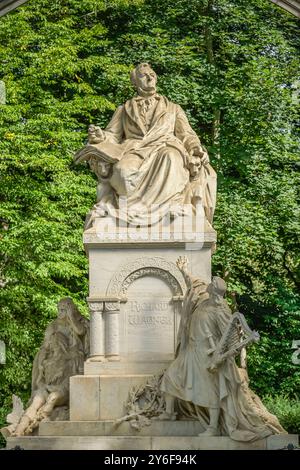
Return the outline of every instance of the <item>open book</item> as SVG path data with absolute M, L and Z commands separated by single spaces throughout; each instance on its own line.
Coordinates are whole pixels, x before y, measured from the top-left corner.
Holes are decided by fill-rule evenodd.
M 101 160 L 107 163 L 113 164 L 118 162 L 121 158 L 123 151 L 122 144 L 117 144 L 105 142 L 101 142 L 100 144 L 88 144 L 77 152 L 74 157 L 75 163 L 79 163 L 83 161 L 86 161 L 93 157 Z

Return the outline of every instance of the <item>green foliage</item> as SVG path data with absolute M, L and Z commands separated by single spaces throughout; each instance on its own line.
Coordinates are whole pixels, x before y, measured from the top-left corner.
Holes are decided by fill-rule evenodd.
M 299 115 L 293 87 L 299 75 L 300 26 L 293 17 L 266 0 L 144 0 L 57 0 L 53 2 L 34 0 L 0 19 L 0 79 L 6 83 L 7 105 L 0 105 L 0 167 L 1 239 L 0 337 L 7 344 L 7 364 L 0 367 L 1 420 L 10 407 L 11 394 L 16 393 L 27 399 L 30 391 L 31 363 L 40 343 L 46 325 L 55 316 L 57 299 L 70 294 L 85 314 L 88 285 L 87 274 L 88 266 L 81 240 L 84 217 L 95 201 L 96 181 L 88 169 L 73 166 L 72 155 L 85 141 L 88 124 L 92 122 L 105 126 L 116 107 L 133 95 L 128 73 L 133 65 L 143 61 L 150 61 L 159 76 L 159 91 L 182 106 L 210 154 L 212 163 L 218 173 L 218 204 L 214 225 L 218 232 L 218 248 L 213 259 L 213 271 L 227 279 L 230 297 L 246 315 L 251 325 L 260 331 L 263 340 L 249 353 L 249 369 L 253 387 L 260 393 L 282 393 L 293 395 L 300 382 L 300 368 L 291 362 L 291 341 L 299 338 L 300 303 L 299 242 Z
M 273 397 L 269 395 L 264 398 L 263 403 L 268 409 L 271 413 L 277 416 L 281 424 L 288 433 L 293 434 L 300 434 L 300 401 L 297 397 L 293 399 L 285 395 L 281 395 Z

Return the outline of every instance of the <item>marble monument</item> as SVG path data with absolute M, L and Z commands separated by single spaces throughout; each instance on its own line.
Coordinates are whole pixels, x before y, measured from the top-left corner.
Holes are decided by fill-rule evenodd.
M 8 446 L 20 445 L 25 448 L 76 449 L 233 449 L 278 448 L 296 440 L 297 436 L 287 436 L 275 416 L 270 414 L 249 387 L 245 360 L 246 346 L 258 340 L 258 334 L 250 330 L 242 314 L 231 312 L 224 298 L 226 287 L 224 280 L 211 276 L 211 257 L 216 247 L 216 233 L 213 227 L 213 218 L 216 201 L 216 175 L 209 162 L 209 157 L 181 107 L 156 92 L 157 76 L 148 63 L 142 63 L 131 72 L 131 80 L 137 95 L 118 107 L 105 130 L 94 124 L 89 126 L 87 143 L 74 157 L 76 163 L 87 163 L 98 178 L 97 200 L 86 219 L 83 240 L 89 263 L 89 295 L 87 299 L 90 312 L 89 333 L 86 321 L 78 314 L 58 319 L 47 329 L 44 342 L 33 366 L 33 389 L 31 401 L 25 412 L 15 398 L 15 412 L 6 431 Z M 69 406 L 69 419 L 54 420 L 52 413 L 62 405 Z M 55 374 L 48 350 L 52 351 L 60 367 Z M 74 312 L 72 301 L 68 300 L 69 310 Z M 240 367 L 235 361 L 240 355 Z

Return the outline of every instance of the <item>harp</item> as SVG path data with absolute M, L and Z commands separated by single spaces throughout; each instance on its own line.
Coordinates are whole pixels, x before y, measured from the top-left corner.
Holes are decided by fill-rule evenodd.
M 231 320 L 223 334 L 219 342 L 216 346 L 213 355 L 212 361 L 215 366 L 221 363 L 226 359 L 230 357 L 236 357 L 241 351 L 244 348 L 252 343 L 259 342 L 260 336 L 258 332 L 250 329 L 245 318 L 243 314 L 239 312 L 235 312 L 232 316 Z

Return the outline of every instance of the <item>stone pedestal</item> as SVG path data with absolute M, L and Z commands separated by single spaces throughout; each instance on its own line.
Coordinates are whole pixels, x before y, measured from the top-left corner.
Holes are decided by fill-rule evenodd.
M 154 374 L 162 372 L 175 357 L 177 341 L 177 333 L 180 321 L 182 301 L 186 288 L 185 279 L 175 263 L 180 256 L 186 256 L 189 261 L 189 269 L 191 273 L 207 282 L 211 280 L 211 254 L 216 238 L 215 232 L 209 227 L 193 241 L 191 237 L 175 239 L 174 230 L 168 240 L 163 240 L 162 234 L 154 239 L 151 233 L 143 240 L 139 239 L 133 240 L 129 233 L 123 240 L 117 233 L 109 239 L 103 237 L 96 220 L 94 227 L 84 232 L 84 244 L 89 260 L 89 294 L 88 301 L 90 312 L 90 356 L 84 366 L 84 376 L 72 377 L 70 385 L 70 420 L 83 421 L 121 418 L 125 414 L 124 405 L 131 387 L 145 382 Z

